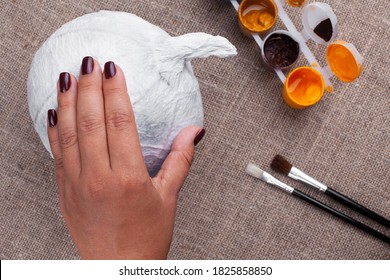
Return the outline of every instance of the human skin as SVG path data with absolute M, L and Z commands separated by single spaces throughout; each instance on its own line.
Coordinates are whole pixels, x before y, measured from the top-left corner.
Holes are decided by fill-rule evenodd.
M 206 133 L 201 127 L 193 126 L 183 129 L 174 140 L 169 154 L 156 177 L 150 178 L 144 163 L 133 112 L 123 73 L 120 67 L 112 62 L 106 62 L 103 72 L 96 60 L 90 57 L 83 58 L 79 80 L 67 73 L 61 73 L 57 86 L 58 92 L 58 111 L 48 110 L 48 135 L 54 159 L 61 211 L 73 240 L 82 259 L 166 259 L 172 238 L 178 193 L 188 174 L 194 155 L 194 147 Z

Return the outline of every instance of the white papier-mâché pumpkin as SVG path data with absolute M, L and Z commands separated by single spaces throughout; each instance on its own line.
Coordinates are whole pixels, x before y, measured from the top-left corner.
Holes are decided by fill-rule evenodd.
M 98 60 L 102 65 L 108 61 L 113 61 L 122 68 L 126 78 L 128 91 L 133 107 L 144 159 L 149 172 L 152 176 L 156 174 L 170 150 L 171 144 L 178 133 L 182 128 L 192 125 L 203 126 L 203 110 L 199 86 L 190 63 L 191 58 L 207 57 L 213 55 L 220 57 L 228 57 L 236 54 L 236 48 L 226 39 L 219 36 L 213 36 L 203 33 L 192 33 L 176 37 L 172 37 L 160 28 L 132 14 L 121 12 L 102 11 L 95 13 L 84 15 L 64 25 L 51 36 L 47 40 L 37 52 L 32 63 L 28 79 L 28 99 L 30 113 L 36 129 L 46 149 L 51 153 L 47 132 L 47 111 L 52 108 L 57 109 L 57 102 L 56 83 L 61 72 L 68 72 L 78 77 L 82 59 L 86 56 L 91 56 Z

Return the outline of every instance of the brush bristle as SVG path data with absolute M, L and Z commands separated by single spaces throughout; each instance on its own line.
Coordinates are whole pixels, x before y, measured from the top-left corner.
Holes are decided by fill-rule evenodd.
M 250 175 L 257 178 L 261 179 L 264 172 L 264 171 L 255 165 L 251 163 L 249 163 L 246 168 L 246 172 Z
M 287 175 L 290 173 L 292 166 L 287 160 L 280 155 L 276 155 L 273 160 L 271 164 L 271 168 L 275 171 L 285 175 Z

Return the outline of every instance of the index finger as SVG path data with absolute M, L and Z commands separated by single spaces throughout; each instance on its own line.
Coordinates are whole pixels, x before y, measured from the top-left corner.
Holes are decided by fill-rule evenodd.
M 103 78 L 103 90 L 106 122 L 107 138 L 111 167 L 113 170 L 118 169 L 124 166 L 134 171 L 146 171 L 138 135 L 136 124 L 132 107 L 128 93 L 125 79 L 122 69 L 110 61 L 105 64 Z

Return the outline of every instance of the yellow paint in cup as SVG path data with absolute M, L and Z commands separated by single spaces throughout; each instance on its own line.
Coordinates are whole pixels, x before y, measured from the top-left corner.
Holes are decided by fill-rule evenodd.
M 273 0 L 243 0 L 240 4 L 238 12 L 238 19 L 241 30 L 246 36 L 251 36 L 251 33 L 257 33 L 259 34 L 264 33 L 270 29 L 275 23 L 277 18 L 277 8 Z
M 322 76 L 318 71 L 313 68 L 304 66 L 297 68 L 290 72 L 286 79 L 282 92 L 282 96 L 285 102 L 291 107 L 295 109 L 303 109 L 313 105 L 320 101 L 324 93 L 324 80 Z

